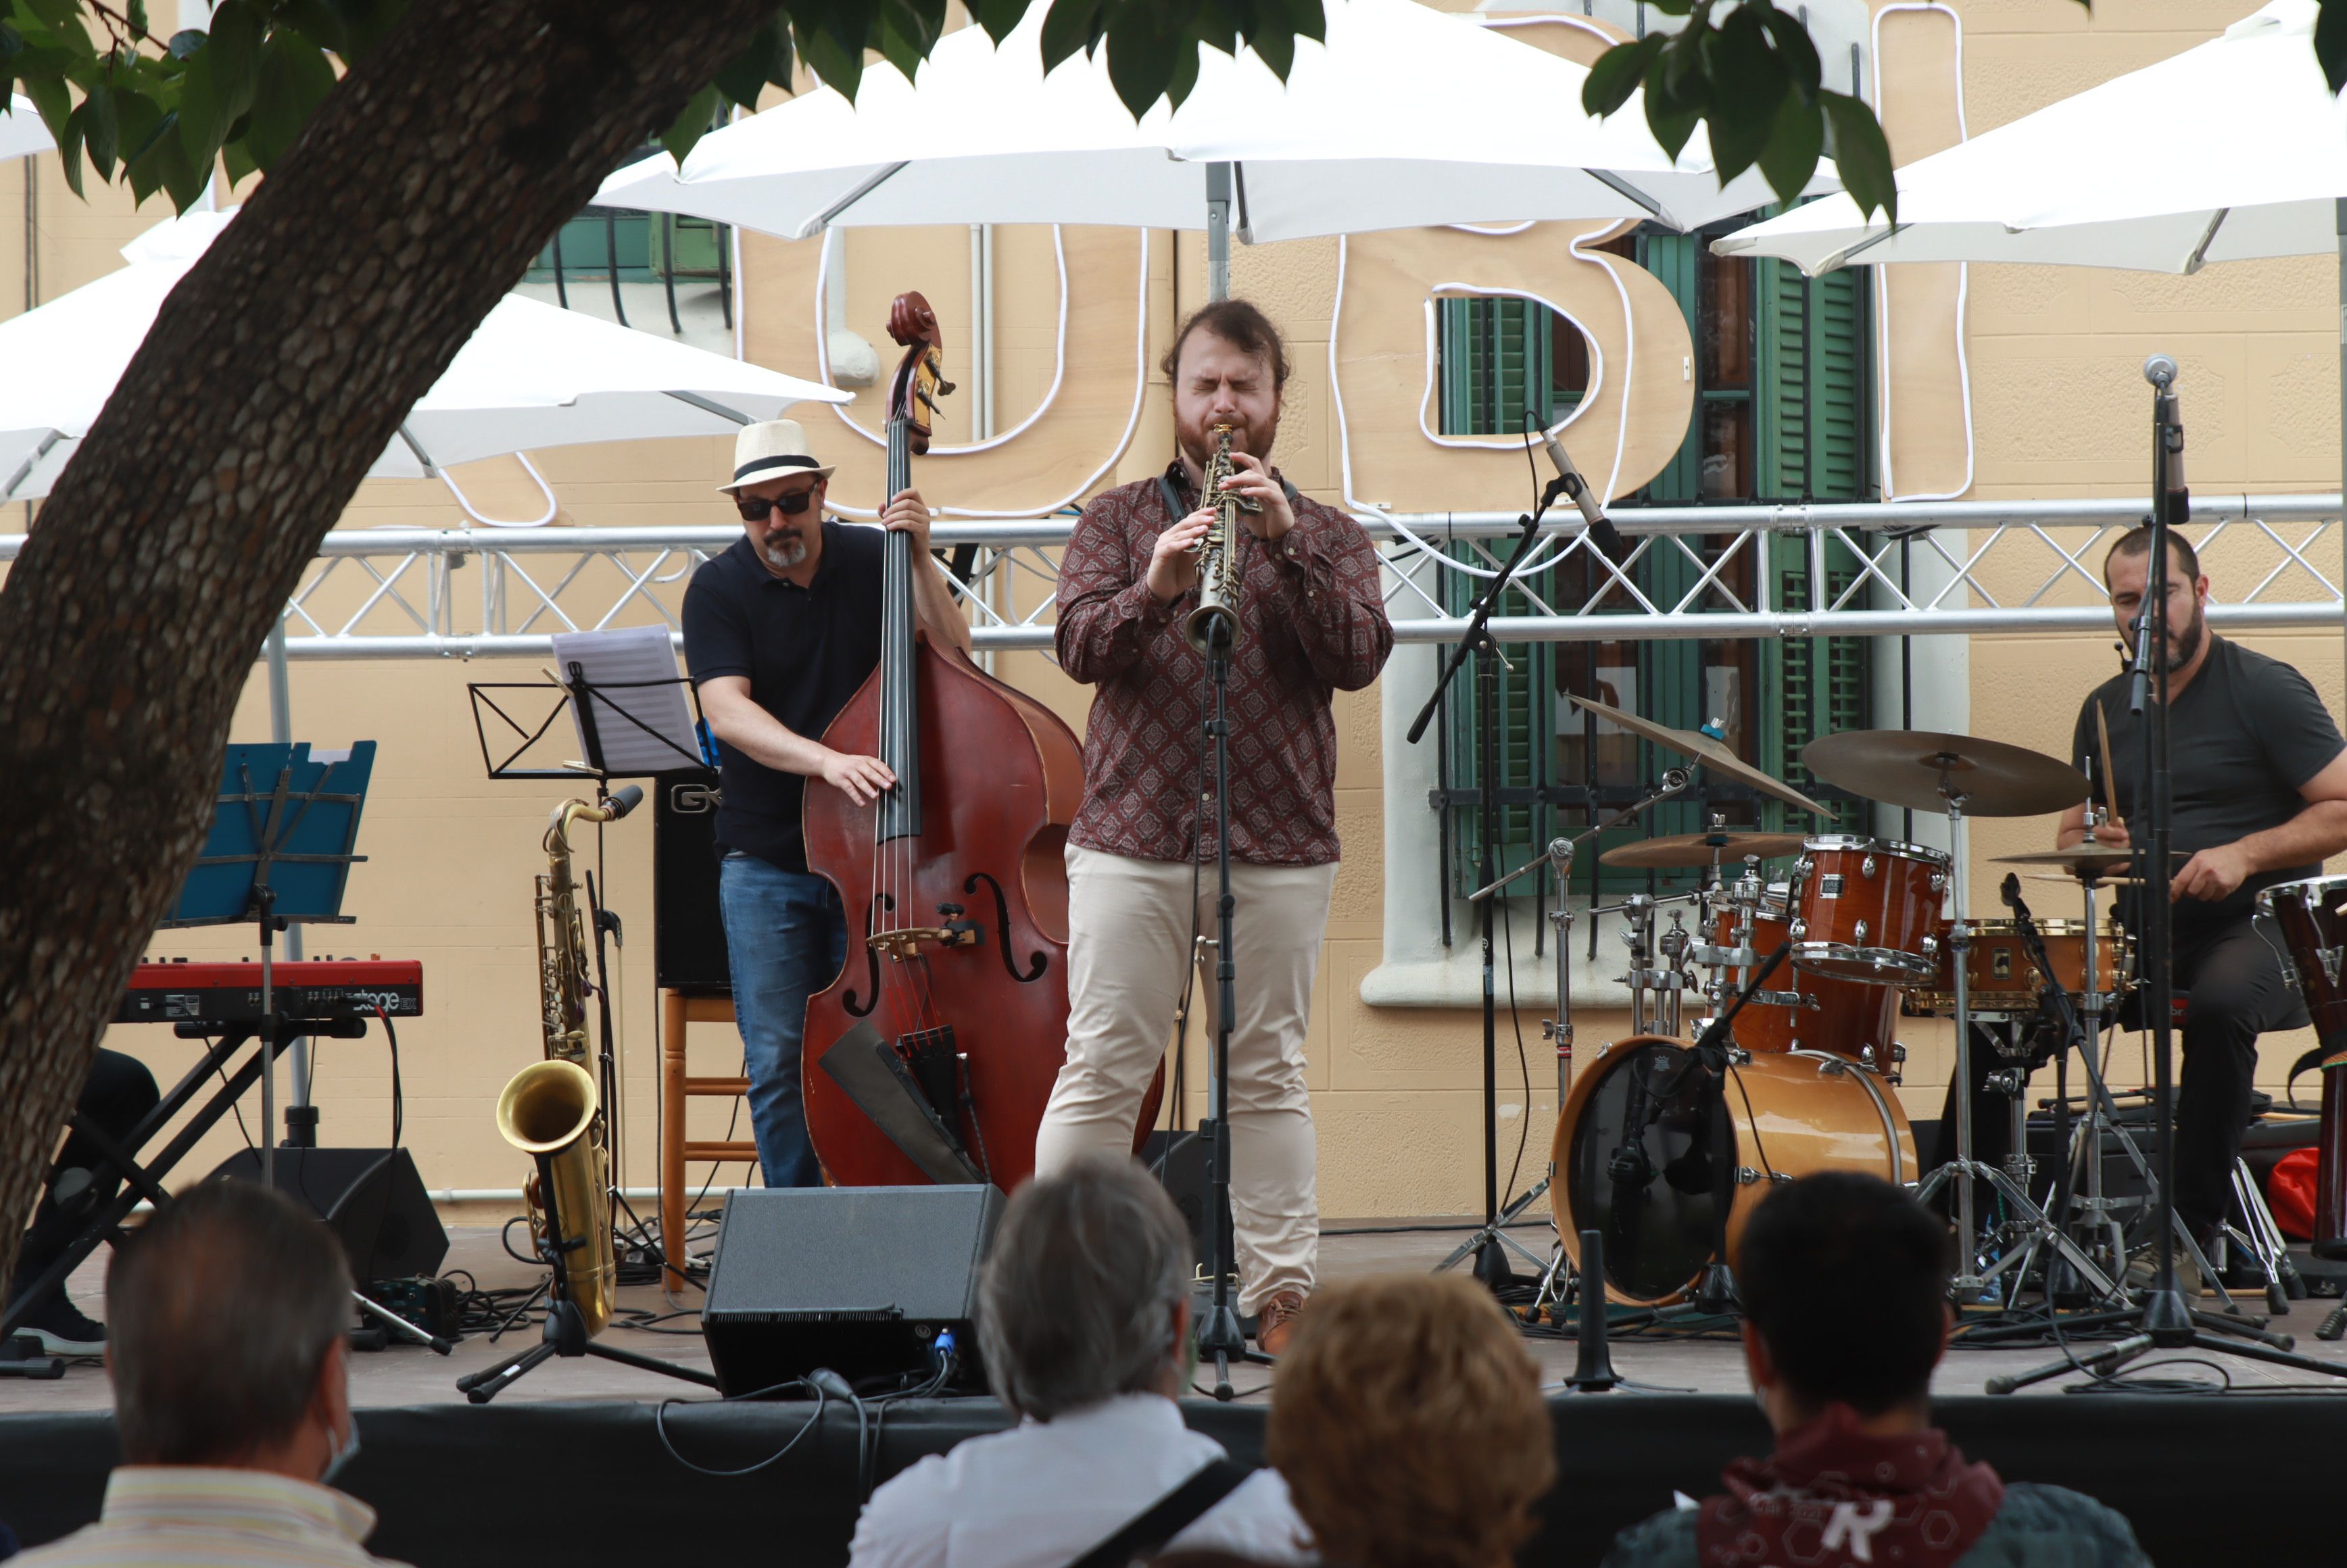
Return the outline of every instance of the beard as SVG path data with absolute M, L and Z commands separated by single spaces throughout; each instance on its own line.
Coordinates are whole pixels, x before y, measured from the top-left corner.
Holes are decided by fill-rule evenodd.
M 805 540 L 797 531 L 769 537 L 758 546 L 762 558 L 774 569 L 786 570 L 794 568 L 805 560 L 808 551 Z
M 2198 652 L 2206 635 L 2205 612 L 2196 600 L 2188 622 L 2180 628 L 2170 629 L 2163 656 L 2157 667 L 2164 672 L 2174 673 L 2190 663 Z
M 1268 456 L 1276 439 L 1279 417 L 1276 412 L 1266 424 L 1260 426 L 1235 420 L 1232 428 L 1232 450 L 1258 457 L 1268 465 Z M 1216 444 L 1213 432 L 1214 421 L 1209 419 L 1192 428 L 1177 428 L 1177 442 L 1184 456 L 1203 473 L 1212 458 Z

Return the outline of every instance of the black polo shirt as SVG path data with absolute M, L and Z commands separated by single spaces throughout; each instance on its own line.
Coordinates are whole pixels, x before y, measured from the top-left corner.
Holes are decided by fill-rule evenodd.
M 820 566 L 805 589 L 776 577 L 764 567 L 746 535 L 695 571 L 683 599 L 682 620 L 686 661 L 695 684 L 718 676 L 747 676 L 754 702 L 792 732 L 812 739 L 820 737 L 876 667 L 881 650 L 884 530 L 825 520 Z M 720 743 L 722 802 L 715 825 L 719 854 L 740 849 L 788 871 L 806 870 L 801 815 L 805 776 L 770 769 Z

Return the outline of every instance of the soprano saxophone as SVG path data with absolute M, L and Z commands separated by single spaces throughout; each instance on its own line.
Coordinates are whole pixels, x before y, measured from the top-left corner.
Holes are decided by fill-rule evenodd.
M 1198 602 L 1184 621 L 1184 630 L 1189 644 L 1205 654 L 1214 641 L 1217 624 L 1225 651 L 1236 643 L 1241 569 L 1238 558 L 1239 513 L 1261 514 L 1262 503 L 1226 487 L 1235 471 L 1231 454 L 1233 426 L 1221 424 L 1212 427 L 1217 445 L 1204 472 L 1203 502 L 1217 514 L 1198 548 L 1199 561 Z

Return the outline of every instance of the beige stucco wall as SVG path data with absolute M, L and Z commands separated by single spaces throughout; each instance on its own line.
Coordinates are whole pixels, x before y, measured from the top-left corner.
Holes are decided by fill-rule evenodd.
M 1959 370 L 1954 269 L 1911 269 L 1891 289 L 1892 461 L 1902 492 L 1961 484 L 1970 421 L 1974 496 L 2113 495 L 2143 487 L 2144 390 L 2135 369 L 2153 348 L 2178 354 L 2197 489 L 2327 489 L 2338 483 L 2333 272 L 2321 260 L 2215 268 L 2195 279 L 1977 266 L 1964 278 Z M 294 733 L 323 744 L 373 737 L 382 747 L 349 904 L 358 924 L 312 942 L 312 950 L 415 956 L 426 964 L 428 1012 L 400 1030 L 408 1141 L 433 1187 L 512 1188 L 521 1172 L 488 1121 L 497 1086 L 538 1051 L 529 891 L 544 815 L 564 791 L 484 779 L 464 682 L 534 679 L 532 661 L 461 667 L 416 661 L 294 665 Z M 1234 290 L 1266 303 L 1287 333 L 1295 365 L 1277 459 L 1306 492 L 1341 503 L 1348 435 L 1355 497 L 1425 508 L 1521 506 L 1521 453 L 1435 448 L 1419 433 L 1426 302 L 1440 282 L 1524 289 L 1568 305 L 1620 376 L 1567 434 L 1583 468 L 1632 490 L 1668 455 L 1686 417 L 1685 327 L 1657 286 L 1624 263 L 1568 253 L 1564 225 L 1505 238 L 1437 231 L 1237 250 Z M 1480 1202 L 1480 1021 L 1471 1007 L 1370 1007 L 1361 987 L 1384 957 L 1389 859 L 1431 856 L 1432 814 L 1387 808 L 1381 690 L 1339 696 L 1338 812 L 1345 845 L 1309 1042 L 1327 1213 L 1352 1216 L 1466 1211 Z M 997 430 L 1024 422 L 1058 375 L 1060 393 L 1030 430 L 995 450 L 969 455 L 969 403 L 951 399 L 918 481 L 934 504 L 974 512 L 1020 511 L 1155 471 L 1171 452 L 1166 392 L 1153 365 L 1179 314 L 1205 297 L 1201 237 L 1131 231 L 1068 230 L 1067 365 L 1054 349 L 1060 290 L 1049 230 L 1001 229 L 996 240 Z M 1953 10 L 1900 16 L 1886 31 L 1887 110 L 1901 156 L 1947 141 L 1958 106 L 1972 133 L 2194 42 L 2252 8 L 2250 0 L 2105 0 L 2091 16 L 2064 0 L 1965 0 Z M 724 523 L 723 442 L 674 440 L 538 454 L 568 526 Z M 2110 669 L 2107 637 L 1973 639 L 1968 682 L 1975 732 L 2059 753 L 2079 694 Z M 950 374 L 966 380 L 971 347 L 969 231 L 950 229 L 850 234 L 843 278 L 849 326 L 881 346 L 888 297 L 922 289 L 944 320 Z M 630 1185 L 653 1180 L 651 927 L 647 823 L 609 832 L 607 881 L 626 926 Z M 36 160 L 39 294 L 49 299 L 117 265 L 115 248 L 168 211 L 101 186 L 75 200 L 49 158 Z M 750 358 L 804 374 L 815 371 L 817 244 L 743 239 L 742 332 Z M 325 1046 L 317 1084 L 328 1142 L 378 1143 L 389 1131 L 387 1053 L 376 1039 Z M 1538 1174 L 1555 1123 L 1553 1061 L 1538 1038 L 1548 964 L 1532 960 L 1527 923 L 1516 945 L 1532 1103 L 1502 1095 L 1502 1168 L 1526 1134 L 1525 1180 Z M 342 526 L 463 525 L 454 497 L 430 481 L 366 485 Z M 837 499 L 868 507 L 878 489 L 879 449 L 825 409 L 799 411 L 842 466 Z M 24 163 L 0 166 L 0 317 L 25 302 Z M 2309 632 L 2250 640 L 2306 670 L 2337 711 L 2347 710 L 2339 638 Z M 477 507 L 497 517 L 530 517 L 543 505 L 514 464 L 495 461 L 458 475 Z M 1932 1115 L 1947 1072 L 1944 1025 L 1913 1021 L 1906 1100 Z M 1013 654 L 998 668 L 1081 725 L 1087 697 L 1039 654 Z M 2219 588 L 2261 574 L 2272 548 L 2244 538 L 2211 553 Z M 1973 861 L 2045 842 L 2046 823 L 1982 823 Z M 153 1029 L 113 1032 L 169 1080 L 193 1057 Z M 153 953 L 243 954 L 241 936 L 159 935 Z M 266 688 L 256 679 L 238 715 L 236 739 L 267 738 Z M 1577 1020 L 1583 1046 L 1623 1032 L 1620 1012 L 1583 1008 Z M 231 1126 L 182 1168 L 199 1173 L 236 1143 Z M 1501 1015 L 1501 1083 L 1517 1083 L 1513 1031 Z M 876 430 L 878 393 L 866 390 L 844 417 Z M 732 1050 L 724 1030 L 699 1036 L 706 1071 Z M 2268 1044 L 2268 1079 L 2301 1047 L 2291 1039 Z M 700 1102 L 695 1124 L 722 1131 L 724 1108 Z M 2022 569 L 1991 565 L 1983 580 L 2012 586 Z M 2045 886 L 2040 912 L 2065 913 Z

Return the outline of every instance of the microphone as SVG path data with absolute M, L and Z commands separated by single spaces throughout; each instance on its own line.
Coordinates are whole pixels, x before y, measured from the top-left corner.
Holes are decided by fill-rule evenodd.
M 2154 354 L 2144 363 L 2143 373 L 2145 379 L 2163 393 L 2171 387 L 2178 374 L 2178 363 L 2167 354 Z
M 624 817 L 641 804 L 643 798 L 643 790 L 639 786 L 630 784 L 610 794 L 608 798 L 608 806 L 611 814 L 611 820 L 617 820 Z
M 1559 490 L 1573 501 L 1583 518 L 1588 530 L 1601 553 L 1618 564 L 1625 554 L 1623 538 L 1604 513 L 1599 501 L 1568 456 L 1563 445 L 1553 433 L 1543 433 L 1545 450 L 1560 477 L 1552 489 L 1552 496 Z
M 2157 488 L 2171 499 L 2168 522 L 2174 527 L 2189 519 L 2189 494 L 2185 476 L 2183 430 L 2177 419 L 2172 389 L 2180 371 L 2175 359 L 2167 354 L 2154 354 L 2146 360 L 2143 368 L 2144 378 L 2157 391 L 2159 410 L 2162 420 L 2157 455 L 2158 475 Z

